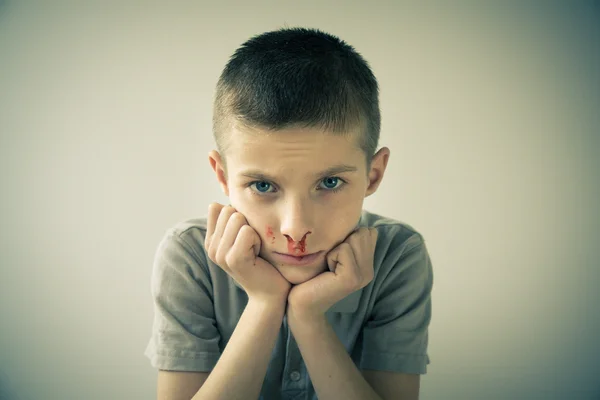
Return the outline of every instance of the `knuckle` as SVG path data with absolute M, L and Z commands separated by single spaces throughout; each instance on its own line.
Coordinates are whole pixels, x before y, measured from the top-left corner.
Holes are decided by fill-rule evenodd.
M 351 251 L 351 247 L 350 243 L 346 242 L 345 242 L 340 245 L 340 251 L 346 252 Z
M 238 233 L 238 240 L 245 243 L 251 242 L 254 234 L 255 234 L 255 232 L 251 226 L 247 225 L 243 225 L 240 229 Z
M 221 248 L 219 248 L 216 252 L 215 259 L 216 257 L 217 264 L 219 264 L 221 266 L 225 266 L 229 265 L 226 263 L 226 256 L 227 254 L 225 250 Z
M 253 231 L 252 227 L 250 225 L 246 224 L 245 224 L 240 228 L 240 232 L 244 232 L 246 234 Z
M 369 229 L 367 233 L 367 237 L 368 236 L 372 238 L 377 238 L 378 236 L 378 232 L 377 228 L 373 227 L 369 228 Z
M 235 267 L 239 264 L 238 261 L 238 256 L 232 251 L 233 252 L 229 252 L 225 255 L 224 260 L 230 268 L 235 269 Z
M 221 204 L 214 202 L 212 203 L 210 203 L 208 207 L 209 211 L 212 211 L 221 208 L 222 206 Z
M 234 211 L 231 208 L 231 207 L 226 206 L 222 208 L 221 209 L 218 213 L 218 220 L 223 220 L 223 219 L 227 220 L 230 218 Z
M 371 228 L 366 227 L 362 227 L 359 232 L 359 236 L 365 238 L 370 237 L 371 233 Z
M 224 212 L 228 214 L 232 214 L 236 212 L 236 211 L 231 205 L 227 205 L 222 208 L 221 212 Z
M 212 247 L 208 249 L 208 256 L 212 261 L 216 263 L 216 250 Z
M 246 223 L 246 219 L 245 219 L 244 215 L 239 212 L 235 211 L 231 216 L 230 219 L 232 222 L 240 224 L 245 223 Z
M 225 258 L 227 263 L 230 268 L 239 270 L 239 267 L 249 262 L 249 256 L 245 254 L 243 254 L 238 251 L 235 250 L 228 253 Z

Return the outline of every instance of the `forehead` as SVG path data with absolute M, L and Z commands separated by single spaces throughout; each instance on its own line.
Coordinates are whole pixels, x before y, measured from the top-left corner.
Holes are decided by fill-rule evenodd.
M 246 130 L 234 129 L 231 133 L 226 154 L 228 168 L 233 173 L 249 168 L 285 172 L 292 171 L 296 173 L 302 171 L 308 175 L 335 165 L 345 164 L 354 166 L 359 170 L 364 162 L 364 152 L 359 148 L 356 134 L 341 135 L 329 133 L 314 129 L 288 129 L 275 132 L 255 130 Z

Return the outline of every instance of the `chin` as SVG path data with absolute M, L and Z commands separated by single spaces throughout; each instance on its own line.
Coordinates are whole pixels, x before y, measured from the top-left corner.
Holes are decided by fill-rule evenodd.
M 291 283 L 290 284 L 294 286 L 302 284 L 312 279 L 317 275 L 312 275 L 308 276 L 297 276 L 285 277 L 287 281 Z
M 328 269 L 326 265 L 318 266 L 308 266 L 310 267 L 302 266 L 283 265 L 279 264 L 277 268 L 284 278 L 293 285 L 297 285 L 308 281 L 322 273 Z

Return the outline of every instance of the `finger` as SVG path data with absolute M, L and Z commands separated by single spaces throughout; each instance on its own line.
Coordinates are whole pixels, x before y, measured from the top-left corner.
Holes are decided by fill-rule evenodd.
M 230 252 L 227 256 L 227 262 L 233 265 L 240 265 L 256 258 L 260 251 L 261 241 L 257 232 L 249 225 L 243 225 L 240 229 Z
M 374 228 L 370 228 L 371 237 L 371 241 L 373 252 L 375 251 L 376 246 L 378 238 L 378 231 L 377 229 L 373 227 Z
M 230 217 L 235 211 L 232 207 L 228 206 L 224 206 L 221 210 L 219 214 L 211 240 L 209 251 L 215 257 L 219 248 L 221 239 L 226 226 L 228 221 Z
M 247 224 L 246 218 L 242 214 L 238 212 L 234 212 L 228 220 L 225 228 L 220 240 L 218 249 L 216 255 L 217 258 L 220 262 L 225 261 L 225 257 L 229 251 L 231 251 L 237 236 L 242 226 Z
M 359 254 L 360 248 L 359 248 L 349 243 L 348 242 L 346 251 L 341 252 L 338 260 L 340 265 L 342 266 L 340 274 L 345 276 L 347 280 L 351 285 L 354 288 L 358 287 L 362 282 L 363 280 L 363 274 L 361 270 L 361 266 L 362 264 L 359 260 Z
M 345 241 L 350 244 L 353 248 L 355 252 L 360 253 L 362 249 L 366 248 L 365 244 L 366 245 L 370 245 L 370 239 L 371 241 L 370 235 L 370 229 L 365 227 L 361 227 L 350 235 Z
M 360 247 L 353 247 L 357 261 L 358 275 L 361 281 L 360 286 L 362 287 L 372 281 L 374 274 L 374 258 L 378 235 L 377 228 L 372 227 L 365 230 L 361 240 Z
M 339 249 L 339 244 L 338 246 L 329 252 L 326 256 L 326 260 L 328 268 L 330 271 L 335 273 L 335 269 L 336 267 Z
M 208 208 L 207 223 L 207 231 L 205 239 L 205 247 L 207 250 L 210 246 L 210 243 L 213 236 L 216 224 L 219 214 L 223 207 L 223 205 L 216 203 L 211 203 Z
M 351 245 L 347 242 L 343 242 L 335 249 L 331 252 L 327 259 L 329 269 L 337 275 L 349 272 L 353 274 L 352 270 L 357 268 L 355 256 Z
M 353 248 L 358 268 L 361 270 L 360 274 L 364 279 L 372 274 L 374 253 L 378 235 L 377 229 L 373 227 L 367 228 L 365 227 L 360 229 L 357 236 L 350 242 L 352 248 Z
M 221 210 L 217 219 L 215 227 L 214 236 L 220 238 L 222 237 L 224 231 L 228 221 L 232 214 L 236 212 L 234 208 L 230 206 L 224 206 Z

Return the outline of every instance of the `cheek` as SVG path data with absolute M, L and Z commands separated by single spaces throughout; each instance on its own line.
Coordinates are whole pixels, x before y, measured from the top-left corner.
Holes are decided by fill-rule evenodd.
M 361 216 L 363 203 L 362 198 L 347 198 L 342 200 L 329 209 L 327 215 L 322 221 L 321 228 L 333 235 L 337 237 L 345 236 L 346 235 L 353 231 Z
M 277 225 L 275 225 L 269 214 L 260 208 L 253 205 L 245 204 L 245 208 L 238 210 L 245 216 L 248 223 L 258 234 L 262 242 L 270 244 L 274 242 L 275 237 L 274 232 L 277 230 L 273 228 Z
M 271 242 L 272 245 L 275 241 L 275 236 L 272 229 L 271 225 L 267 224 L 265 226 L 265 235 L 267 240 Z
M 340 215 L 344 215 L 360 213 L 362 209 L 364 198 L 354 187 L 352 191 L 348 190 L 348 191 L 333 195 L 329 200 L 326 207 L 329 214 L 338 216 Z

